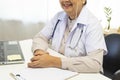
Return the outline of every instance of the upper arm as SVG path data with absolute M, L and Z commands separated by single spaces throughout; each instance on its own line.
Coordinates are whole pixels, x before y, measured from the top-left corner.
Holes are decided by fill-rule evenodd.
M 89 53 L 90 52 L 98 49 L 102 49 L 106 51 L 106 46 L 103 33 L 102 29 L 102 25 L 101 27 L 100 23 L 96 22 L 95 24 L 90 24 L 92 25 L 86 26 L 88 27 L 86 33 L 85 45 L 87 53 Z

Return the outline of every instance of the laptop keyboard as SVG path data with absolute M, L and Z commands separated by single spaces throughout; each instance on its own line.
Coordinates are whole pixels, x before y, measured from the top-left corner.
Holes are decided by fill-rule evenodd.
M 5 57 L 4 59 L 4 51 L 3 47 L 4 49 L 3 42 L 1 40 L 0 45 L 0 61 L 4 61 Z

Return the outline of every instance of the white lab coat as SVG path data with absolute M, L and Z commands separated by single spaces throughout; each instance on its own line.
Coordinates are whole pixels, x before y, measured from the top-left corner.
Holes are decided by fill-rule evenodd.
M 105 43 L 104 38 L 102 31 L 102 28 L 98 20 L 84 7 L 86 9 L 82 9 L 81 13 L 77 19 L 77 20 L 68 37 L 66 46 L 65 47 L 65 51 L 64 55 L 68 57 L 83 56 L 87 55 L 88 53 L 98 49 L 105 49 L 103 50 L 107 51 Z M 49 39 L 50 39 L 52 34 L 53 34 L 53 30 L 58 20 L 60 20 L 57 25 L 54 35 L 52 39 L 52 49 L 56 50 L 54 51 L 59 51 L 60 46 L 64 33 L 67 23 L 68 17 L 66 13 L 65 12 L 61 12 L 57 14 L 51 21 L 51 22 L 40 32 L 44 35 Z M 81 31 L 83 28 L 83 32 Z
M 74 25 L 69 35 L 68 36 L 67 42 L 65 46 L 65 51 L 64 55 L 68 58 L 61 58 L 62 66 L 63 69 L 68 69 L 73 71 L 82 72 L 98 72 L 103 69 L 102 68 L 103 53 L 107 52 L 107 51 L 106 47 L 102 30 L 102 28 L 99 22 L 96 18 L 97 17 L 93 16 L 91 12 L 84 6 Z M 33 45 L 32 47 L 33 51 L 37 49 L 42 49 L 46 50 L 48 47 L 48 45 L 47 44 L 49 39 L 52 39 L 52 49 L 53 49 L 58 52 L 60 47 L 61 43 L 64 33 L 67 23 L 68 17 L 66 13 L 64 12 L 59 12 L 50 22 L 50 23 L 43 28 L 40 32 L 40 33 L 37 34 L 33 40 Z M 54 33 L 54 36 L 52 37 L 55 26 L 57 22 L 58 22 L 57 26 Z M 59 20 L 59 22 L 57 21 Z

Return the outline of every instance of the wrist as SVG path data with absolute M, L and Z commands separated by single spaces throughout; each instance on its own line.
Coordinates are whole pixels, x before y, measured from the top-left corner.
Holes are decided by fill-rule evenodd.
M 59 57 L 53 57 L 51 61 L 52 64 L 51 67 L 61 68 L 62 65 L 61 60 Z

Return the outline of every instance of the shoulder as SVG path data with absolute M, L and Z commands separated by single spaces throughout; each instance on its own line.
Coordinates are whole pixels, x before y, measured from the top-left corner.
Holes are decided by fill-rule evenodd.
M 99 31 L 97 32 L 102 31 L 102 26 L 100 22 L 96 16 L 86 7 L 85 6 L 82 10 L 82 11 L 79 17 L 80 18 L 79 22 L 81 19 L 81 21 L 85 26 L 86 24 L 85 28 L 87 33 L 92 32 Z
M 95 28 L 95 27 L 99 28 L 97 27 L 101 27 L 100 19 L 99 21 L 98 19 L 90 10 L 86 8 L 85 10 L 86 16 L 87 17 L 86 21 L 89 27 Z
M 82 9 L 80 14 L 78 18 L 78 22 L 85 25 L 89 25 L 98 23 L 99 21 L 95 15 L 94 15 L 85 5 Z
M 87 8 L 86 7 L 85 12 L 87 17 L 87 21 L 90 25 L 90 23 L 94 23 L 99 22 L 98 18 Z

